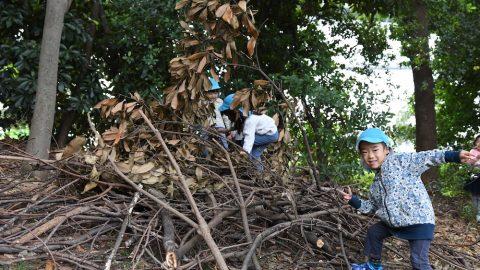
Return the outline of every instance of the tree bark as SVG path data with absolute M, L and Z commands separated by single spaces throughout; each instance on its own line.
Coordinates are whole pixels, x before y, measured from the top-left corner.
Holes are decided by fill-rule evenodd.
M 35 103 L 33 116 L 30 127 L 30 132 L 29 141 L 27 145 L 27 151 L 39 158 L 47 158 L 49 151 L 54 120 L 56 101 L 56 95 L 59 55 L 59 50 L 64 21 L 64 17 L 70 6 L 72 0 L 48 0 L 46 10 L 40 54 L 39 68 Z
M 435 101 L 433 73 L 430 64 L 428 39 L 429 41 L 429 32 L 427 12 L 427 7 L 424 1 L 420 0 L 414 0 L 412 3 L 412 9 L 414 12 L 416 26 L 413 38 L 418 42 L 417 53 L 409 55 L 413 74 L 414 84 L 414 91 L 416 127 L 416 151 L 422 151 L 434 149 L 437 147 L 437 138 L 435 112 Z M 422 177 L 425 182 L 435 181 L 438 176 L 438 170 L 434 169 L 426 172 Z

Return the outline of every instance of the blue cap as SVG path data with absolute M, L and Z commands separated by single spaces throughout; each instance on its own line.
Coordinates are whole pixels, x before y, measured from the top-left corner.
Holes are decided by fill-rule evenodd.
M 222 105 L 219 107 L 219 111 L 222 112 L 228 110 L 230 110 L 230 106 L 234 99 L 235 94 L 230 94 L 224 98 Z
M 210 87 L 209 91 L 216 90 L 220 89 L 221 88 L 219 84 L 213 77 L 209 77 L 209 78 L 211 85 L 211 89 Z
M 383 131 L 377 128 L 368 128 L 359 135 L 356 142 L 356 150 L 359 151 L 359 146 L 362 141 L 368 142 L 371 143 L 385 143 L 387 147 L 392 147 L 393 145 L 393 140 L 386 135 Z

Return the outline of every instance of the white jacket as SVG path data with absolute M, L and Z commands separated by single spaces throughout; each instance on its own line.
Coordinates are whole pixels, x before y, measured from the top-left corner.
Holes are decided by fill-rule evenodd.
M 244 133 L 244 138 L 243 149 L 250 154 L 254 144 L 255 138 L 255 134 L 264 135 L 272 135 L 278 132 L 274 119 L 266 115 L 259 115 L 251 114 L 246 120 L 244 124 L 243 135 Z

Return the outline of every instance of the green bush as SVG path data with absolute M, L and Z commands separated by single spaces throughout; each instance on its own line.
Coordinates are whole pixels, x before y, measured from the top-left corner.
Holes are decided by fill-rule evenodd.
M 464 184 L 467 183 L 470 176 L 473 172 L 478 172 L 478 169 L 474 169 L 470 166 L 450 163 L 448 164 L 444 164 L 440 166 L 438 183 L 439 190 L 443 196 L 449 197 L 453 197 L 465 195 L 465 191 L 463 189 Z
M 2 129 L 0 132 L 0 140 L 4 139 L 6 137 L 17 140 L 22 139 L 28 138 L 29 134 L 29 129 L 28 124 L 24 123 L 21 123 L 8 128 L 4 133 Z

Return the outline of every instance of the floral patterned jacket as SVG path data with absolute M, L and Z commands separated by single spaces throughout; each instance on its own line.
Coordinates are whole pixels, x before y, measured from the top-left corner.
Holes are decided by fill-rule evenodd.
M 369 200 L 363 200 L 354 195 L 349 203 L 363 213 L 374 213 L 384 222 L 389 226 L 394 227 L 404 227 L 419 224 L 435 224 L 435 220 L 434 213 L 431 201 L 424 185 L 420 178 L 421 174 L 433 166 L 445 163 L 445 151 L 436 150 L 412 153 L 393 153 L 388 155 L 382 165 L 380 170 L 376 171 L 374 181 L 370 188 Z

